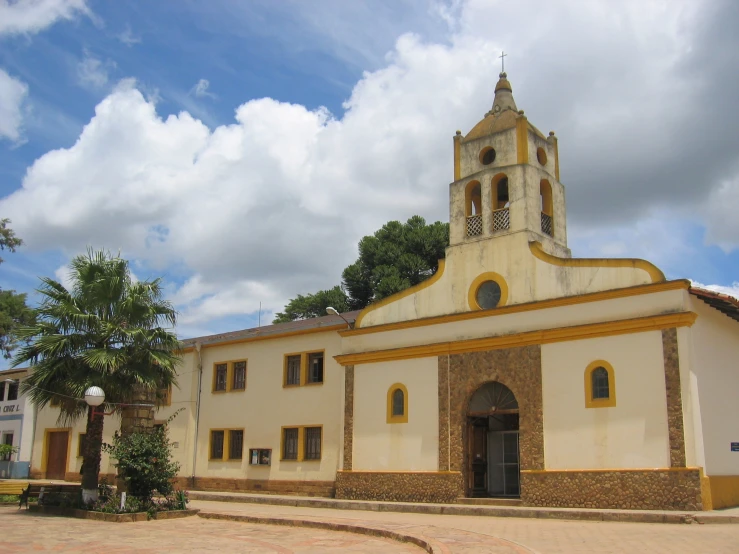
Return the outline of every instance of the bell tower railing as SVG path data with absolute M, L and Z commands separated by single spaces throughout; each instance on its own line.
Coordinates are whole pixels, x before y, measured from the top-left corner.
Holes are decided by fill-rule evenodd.
M 467 232 L 468 237 L 478 236 L 482 234 L 482 217 L 481 213 L 476 215 L 468 216 L 466 220 Z
M 501 208 L 503 209 L 493 210 L 493 232 L 509 229 L 510 221 L 509 208 Z
M 542 232 L 548 235 L 553 237 L 553 231 L 552 216 L 551 216 L 543 212 L 541 214 L 541 228 Z

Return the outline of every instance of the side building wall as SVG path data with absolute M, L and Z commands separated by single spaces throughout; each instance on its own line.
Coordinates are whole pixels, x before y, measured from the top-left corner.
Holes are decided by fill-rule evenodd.
M 344 371 L 332 357 L 340 353 L 340 337 L 333 331 L 205 347 L 201 351 L 203 371 L 200 416 L 194 476 L 187 485 L 197 489 L 216 490 L 244 490 L 270 492 L 332 495 L 341 452 L 344 378 Z M 246 385 L 244 390 L 213 391 L 215 364 L 227 364 L 230 381 L 232 363 L 240 361 L 247 362 Z M 241 453 L 231 453 L 227 442 L 221 459 L 214 459 L 212 439 L 214 432 L 224 431 L 224 442 L 230 440 L 231 431 L 243 431 L 243 446 Z M 324 368 L 322 383 L 307 383 L 307 354 L 323 352 Z M 301 355 L 303 365 L 300 385 L 285 385 L 286 355 Z M 299 445 L 297 459 L 284 459 L 283 442 L 284 429 L 297 429 Z M 320 459 L 309 459 L 307 439 L 308 429 L 320 428 Z M 256 449 L 261 459 L 252 460 L 250 452 Z M 266 461 L 266 452 L 269 456 L 268 463 L 251 463 L 255 461 Z
M 737 337 L 739 323 L 691 295 L 690 300 L 690 309 L 699 315 L 689 334 L 681 337 L 688 342 L 685 349 L 690 353 L 690 381 L 692 397 L 693 421 L 696 427 L 698 458 L 702 455 L 705 463 L 704 469 L 713 509 L 739 505 L 739 451 L 732 451 L 732 443 L 739 443 L 739 403 L 736 397 L 739 386 L 739 341 Z

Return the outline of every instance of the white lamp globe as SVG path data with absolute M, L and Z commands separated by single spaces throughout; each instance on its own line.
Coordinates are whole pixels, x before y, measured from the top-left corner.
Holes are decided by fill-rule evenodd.
M 100 406 L 104 402 L 105 398 L 105 394 L 101 387 L 93 386 L 88 388 L 85 392 L 85 400 L 88 405 L 94 407 Z

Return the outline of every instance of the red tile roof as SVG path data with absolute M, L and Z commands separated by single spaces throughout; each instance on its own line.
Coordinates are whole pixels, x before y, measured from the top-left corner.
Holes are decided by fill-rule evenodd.
M 731 296 L 700 288 L 691 286 L 689 292 L 697 297 L 709 305 L 720 311 L 734 320 L 739 321 L 739 300 Z

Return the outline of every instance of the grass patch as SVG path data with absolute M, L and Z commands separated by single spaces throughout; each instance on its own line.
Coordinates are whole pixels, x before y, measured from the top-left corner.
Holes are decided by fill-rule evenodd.
M 13 502 L 18 503 L 20 499 L 19 495 L 0 495 L 0 503 L 6 503 Z

